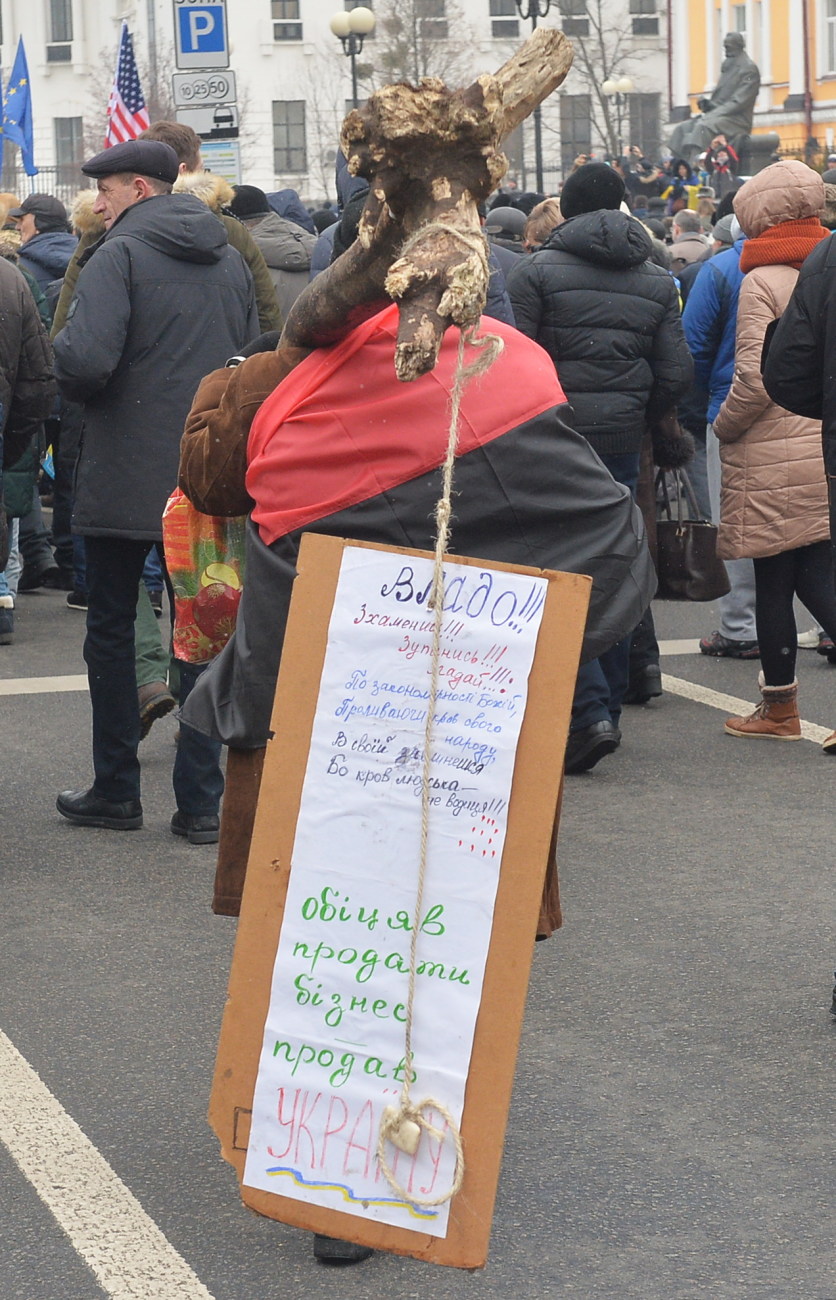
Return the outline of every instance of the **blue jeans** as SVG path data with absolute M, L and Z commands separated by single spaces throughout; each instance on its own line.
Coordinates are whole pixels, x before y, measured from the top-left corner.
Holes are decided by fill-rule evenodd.
M 93 715 L 94 793 L 114 803 L 140 798 L 140 768 L 138 752 L 140 726 L 136 679 L 134 626 L 139 585 L 151 542 L 115 537 L 85 537 L 88 597 L 87 630 L 84 646 Z M 187 815 L 205 815 L 217 813 L 223 782 L 219 767 L 220 745 L 187 727 L 188 736 L 175 764 L 174 790 L 179 810 Z
M 569 733 L 578 732 L 598 721 L 611 721 L 616 728 L 620 722 L 623 700 L 629 684 L 630 633 L 601 656 L 580 666 L 576 682 Z M 600 458 L 615 480 L 628 487 L 634 498 L 638 481 L 640 454 L 624 454 L 602 455 Z
M 9 539 L 9 559 L 5 570 L 0 571 L 0 596 L 10 595 L 15 598 L 17 591 L 17 583 L 20 572 L 20 561 L 18 551 L 18 541 L 19 519 L 8 519 Z
M 85 541 L 84 537 L 74 534 L 72 538 L 72 563 L 74 587 L 77 592 L 86 592 L 86 564 Z M 143 580 L 149 593 L 163 590 L 163 578 L 160 554 L 156 544 L 152 543 L 143 570 Z

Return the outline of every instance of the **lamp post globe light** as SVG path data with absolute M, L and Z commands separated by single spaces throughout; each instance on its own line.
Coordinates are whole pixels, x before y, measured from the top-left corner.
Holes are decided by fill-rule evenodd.
M 375 17 L 372 11 L 364 6 L 359 6 L 349 11 L 341 10 L 334 14 L 330 20 L 330 31 L 340 39 L 344 54 L 351 59 L 352 93 L 352 101 L 354 109 L 358 107 L 356 59 L 363 49 L 364 38 L 372 32 L 375 26 Z
M 515 0 L 515 5 L 520 18 L 527 22 L 530 18 L 533 32 L 537 25 L 538 19 L 546 16 L 551 8 L 552 0 Z M 540 193 L 544 193 L 543 176 L 542 131 L 541 107 L 539 103 L 534 110 L 533 116 L 534 124 L 536 189 Z
M 613 100 L 616 114 L 616 133 L 619 157 L 623 155 L 623 140 L 622 135 L 623 113 L 625 102 L 624 97 L 634 90 L 634 83 L 630 77 L 626 76 L 617 79 L 607 78 L 601 85 L 601 90 L 609 98 Z

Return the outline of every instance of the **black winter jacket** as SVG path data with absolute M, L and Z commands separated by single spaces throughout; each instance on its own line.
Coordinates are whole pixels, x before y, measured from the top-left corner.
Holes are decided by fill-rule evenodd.
M 161 540 L 161 513 L 177 482 L 180 440 L 193 395 L 204 375 L 220 366 L 260 332 L 252 278 L 240 254 L 228 244 L 226 229 L 204 203 L 189 195 L 171 194 L 150 197 L 124 211 L 92 252 L 80 275 L 66 324 L 55 340 L 56 374 L 63 397 L 84 404 L 83 433 L 77 473 L 73 530 L 84 535 L 113 535 L 142 540 Z
M 794 414 L 822 421 L 823 451 L 828 476 L 836 476 L 836 244 L 832 236 L 819 244 L 803 263 L 793 294 L 772 336 L 763 366 L 763 383 L 771 399 Z
M 681 324 L 676 285 L 669 273 L 647 260 L 651 250 L 650 237 L 637 220 L 620 212 L 604 210 L 577 216 L 557 227 L 542 247 L 519 263 L 507 279 L 517 327 L 544 347 L 555 363 L 560 381 L 574 412 L 574 425 L 601 455 L 638 453 L 647 422 L 672 408 L 691 384 L 693 368 Z
M 55 384 L 52 373 L 52 349 L 30 290 L 21 272 L 5 259 L 0 258 L 0 502 L 2 498 L 3 468 L 11 469 L 26 451 L 41 422 L 49 415 L 55 398 Z M 4 568 L 7 559 L 5 511 L 0 508 L 0 567 Z

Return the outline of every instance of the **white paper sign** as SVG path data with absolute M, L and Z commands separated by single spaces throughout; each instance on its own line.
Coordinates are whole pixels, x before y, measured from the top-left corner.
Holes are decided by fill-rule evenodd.
M 419 866 L 423 748 L 431 665 L 433 614 L 427 607 L 433 569 L 431 561 L 349 546 L 343 553 L 292 856 L 292 867 L 255 1091 L 251 1132 L 243 1183 L 252 1187 L 396 1226 L 445 1237 L 449 1205 L 422 1209 L 395 1194 L 378 1168 L 375 1155 L 381 1112 L 398 1099 L 402 1085 L 409 956 Z M 432 759 L 428 865 L 419 931 L 413 1033 L 413 1102 L 432 1095 L 460 1119 L 490 937 L 516 750 L 548 581 L 461 564 L 445 566 L 445 611 Z M 450 1189 L 455 1165 L 455 1148 L 424 1133 L 414 1158 L 387 1147 L 388 1163 L 407 1194 L 430 1199 Z M 443 1131 L 446 1123 L 433 1111 L 427 1117 Z

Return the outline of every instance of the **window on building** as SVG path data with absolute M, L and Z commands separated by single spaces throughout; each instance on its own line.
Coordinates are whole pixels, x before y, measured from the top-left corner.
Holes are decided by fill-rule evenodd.
M 561 163 L 563 175 L 568 175 L 571 171 L 575 158 L 581 153 L 592 154 L 592 131 L 591 98 L 589 94 L 562 94 L 560 98 Z
M 54 118 L 55 157 L 59 184 L 77 184 L 79 166 L 85 155 L 83 136 L 83 117 L 78 117 Z
M 430 40 L 448 40 L 448 24 L 446 18 L 446 0 L 415 0 L 415 13 L 420 22 L 421 33 L 424 38 Z
M 589 35 L 589 20 L 587 14 L 587 5 L 586 0 L 559 0 L 559 8 L 562 15 L 562 30 L 566 35 L 583 37 Z
M 731 7 L 731 30 L 739 33 L 745 36 L 747 32 L 746 11 L 746 4 L 738 4 Z
M 661 97 L 659 93 L 631 93 L 627 98 L 629 139 L 628 144 L 638 146 L 646 157 L 654 159 L 659 157 L 661 146 Z
M 492 21 L 492 37 L 497 38 L 519 38 L 519 30 L 518 12 L 514 0 L 489 0 L 489 10 Z
M 657 0 L 630 0 L 631 25 L 633 34 L 642 36 L 649 35 L 658 35 Z
M 73 29 L 72 0 L 50 0 L 50 40 L 56 43 L 73 41 Z
M 836 0 L 825 0 L 824 13 L 824 21 L 825 27 L 824 38 L 825 72 L 836 72 Z
M 287 173 L 303 173 L 307 171 L 305 112 L 305 100 L 294 100 L 292 101 L 274 101 L 272 107 L 274 159 L 274 170 L 276 174 Z
M 49 42 L 47 46 L 47 62 L 70 62 L 72 57 L 71 43 L 73 39 L 73 23 L 72 0 L 49 0 Z
M 298 41 L 303 39 L 303 26 L 300 20 L 300 0 L 271 0 L 272 15 L 275 41 Z

